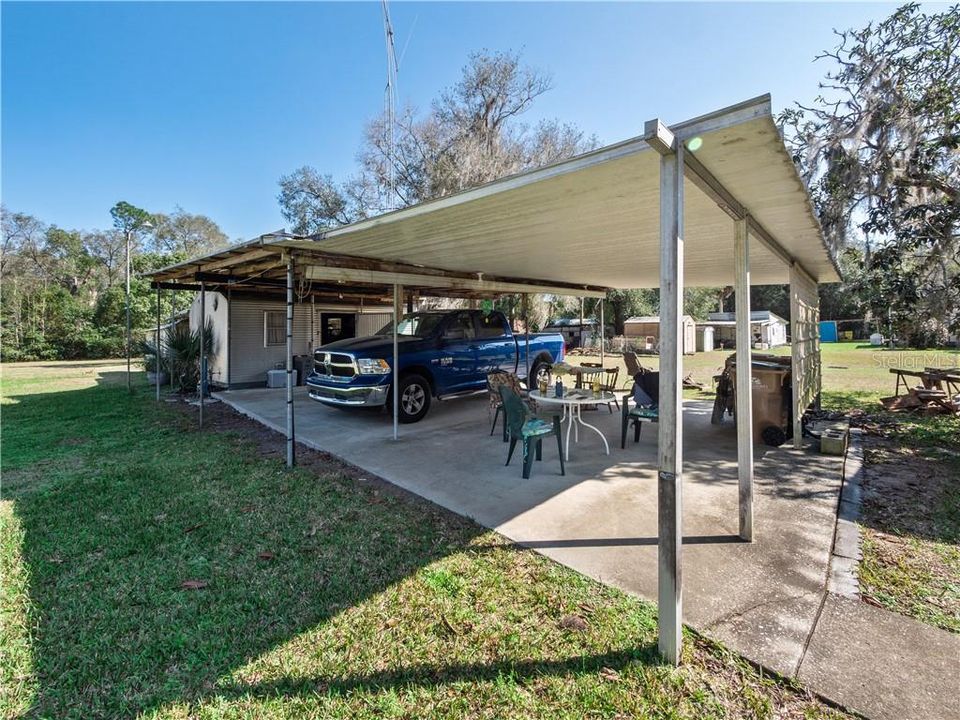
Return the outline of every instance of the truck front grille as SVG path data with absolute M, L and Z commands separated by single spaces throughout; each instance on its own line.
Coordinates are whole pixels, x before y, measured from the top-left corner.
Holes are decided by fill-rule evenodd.
M 341 380 L 349 380 L 353 378 L 358 374 L 356 365 L 352 356 L 341 353 L 332 353 L 318 350 L 315 354 L 315 372 L 320 375 L 326 377 Z

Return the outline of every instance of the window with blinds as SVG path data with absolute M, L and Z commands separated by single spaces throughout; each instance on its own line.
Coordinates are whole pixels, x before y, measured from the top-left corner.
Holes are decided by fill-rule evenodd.
M 286 319 L 284 311 L 264 311 L 264 347 L 285 345 L 286 340 Z

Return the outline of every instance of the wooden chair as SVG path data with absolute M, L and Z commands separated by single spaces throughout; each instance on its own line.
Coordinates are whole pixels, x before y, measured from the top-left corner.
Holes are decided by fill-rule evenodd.
M 522 478 L 529 479 L 534 457 L 542 461 L 542 439 L 553 434 L 556 438 L 560 462 L 561 476 L 565 475 L 565 468 L 561 438 L 560 416 L 554 415 L 551 422 L 534 416 L 520 396 L 506 385 L 500 385 L 499 390 L 504 410 L 505 422 L 510 442 L 507 459 L 505 465 L 509 466 L 513 453 L 518 442 L 522 444 L 523 463 Z
M 601 363 L 581 362 L 579 367 L 588 368 L 601 368 L 603 367 Z M 583 385 L 583 376 L 581 373 L 577 373 L 575 387 L 578 389 L 582 389 Z
M 605 368 L 601 380 L 601 391 L 613 393 L 613 400 L 606 403 L 607 407 L 611 414 L 614 413 L 611 404 L 616 405 L 619 411 L 620 405 L 616 393 L 620 388 L 617 387 L 620 367 L 614 367 L 612 368 Z

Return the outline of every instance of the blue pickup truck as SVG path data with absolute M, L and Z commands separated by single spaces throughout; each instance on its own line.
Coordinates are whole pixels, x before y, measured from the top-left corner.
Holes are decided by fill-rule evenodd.
M 548 373 L 550 364 L 564 359 L 563 335 L 542 333 L 528 336 L 514 334 L 504 315 L 500 311 L 455 310 L 419 312 L 404 316 L 398 326 L 399 376 L 399 421 L 406 423 L 418 422 L 428 413 L 433 398 L 472 392 L 485 388 L 487 374 L 498 369 L 516 373 L 522 378 L 526 375 L 526 351 L 529 343 L 531 376 L 536 379 Z M 325 404 L 346 407 L 392 406 L 393 323 L 389 323 L 374 336 L 341 340 L 319 347 L 314 354 L 314 372 L 306 378 L 310 397 Z

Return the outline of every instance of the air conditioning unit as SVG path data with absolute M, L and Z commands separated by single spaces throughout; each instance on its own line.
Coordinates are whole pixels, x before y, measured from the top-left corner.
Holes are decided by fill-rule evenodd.
M 267 388 L 282 388 L 286 386 L 286 371 L 283 369 L 272 369 L 267 371 Z M 297 386 L 297 371 L 293 369 L 292 374 L 293 385 Z

